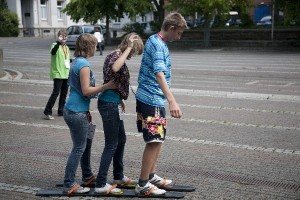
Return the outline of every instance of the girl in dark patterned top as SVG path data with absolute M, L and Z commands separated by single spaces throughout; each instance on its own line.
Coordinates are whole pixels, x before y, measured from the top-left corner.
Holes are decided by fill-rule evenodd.
M 129 93 L 129 82 L 130 78 L 129 71 L 125 62 L 127 60 L 136 55 L 141 55 L 143 51 L 144 45 L 140 37 L 135 33 L 131 33 L 126 35 L 117 49 L 112 52 L 106 57 L 103 68 L 104 84 L 112 80 L 113 80 L 117 87 L 115 90 L 107 90 L 101 93 L 98 98 L 98 109 L 102 118 L 105 140 L 105 144 L 100 163 L 99 172 L 96 181 L 95 192 L 100 193 L 118 193 L 122 192 L 120 189 L 116 188 L 116 184 L 132 184 L 137 182 L 130 179 L 123 174 L 123 157 L 126 137 L 123 120 L 121 116 L 123 111 L 125 113 L 125 101 L 128 97 Z M 113 160 L 113 168 L 114 185 L 107 184 L 107 174 L 112 158 Z

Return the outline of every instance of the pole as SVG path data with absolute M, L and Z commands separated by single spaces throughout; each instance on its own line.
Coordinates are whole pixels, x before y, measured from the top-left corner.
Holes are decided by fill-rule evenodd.
M 3 49 L 0 49 L 0 78 L 4 76 L 3 61 Z
M 274 38 L 274 26 L 275 22 L 274 18 L 275 6 L 275 0 L 273 0 L 272 7 L 272 23 L 271 34 L 271 38 L 272 42 Z

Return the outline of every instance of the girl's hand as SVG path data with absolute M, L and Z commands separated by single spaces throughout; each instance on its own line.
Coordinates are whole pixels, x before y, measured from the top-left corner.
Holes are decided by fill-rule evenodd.
M 125 113 L 126 108 L 125 101 L 122 99 L 121 103 L 122 111 Z
M 138 40 L 138 36 L 136 35 L 131 35 L 129 38 L 129 42 L 128 46 L 132 48 L 134 47 L 134 41 L 137 41 Z
M 118 88 L 117 87 L 117 85 L 113 82 L 115 81 L 111 80 L 109 82 L 103 85 L 103 90 L 114 89 Z

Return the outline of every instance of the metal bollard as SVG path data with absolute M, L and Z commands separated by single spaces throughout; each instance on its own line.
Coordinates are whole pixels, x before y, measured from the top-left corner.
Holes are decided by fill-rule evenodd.
M 3 77 L 5 75 L 3 67 L 3 49 L 0 49 L 0 77 Z

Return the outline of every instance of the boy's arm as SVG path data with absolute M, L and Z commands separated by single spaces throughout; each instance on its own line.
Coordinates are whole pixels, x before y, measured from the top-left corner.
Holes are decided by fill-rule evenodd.
M 57 44 L 52 48 L 51 53 L 53 55 L 55 55 L 56 54 L 59 47 L 60 44 L 61 46 L 61 42 L 59 41 L 57 41 Z
M 182 116 L 182 112 L 173 95 L 170 90 L 166 81 L 165 76 L 163 72 L 157 72 L 156 75 L 157 81 L 160 86 L 160 87 L 168 101 L 169 105 L 169 109 L 172 117 L 176 118 L 180 118 Z

